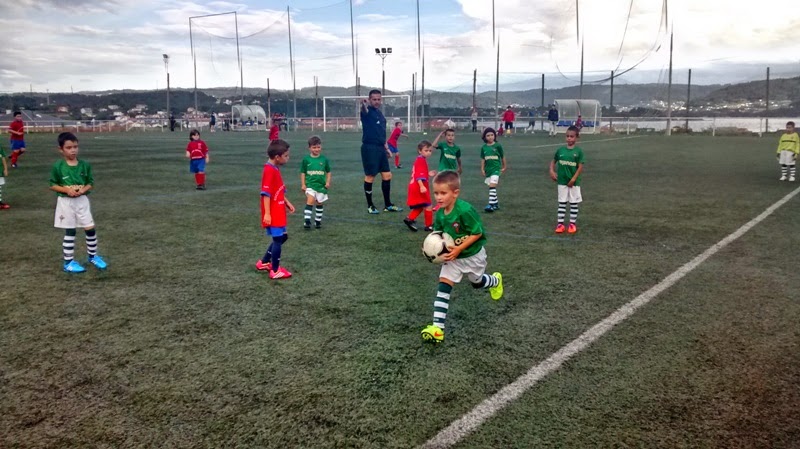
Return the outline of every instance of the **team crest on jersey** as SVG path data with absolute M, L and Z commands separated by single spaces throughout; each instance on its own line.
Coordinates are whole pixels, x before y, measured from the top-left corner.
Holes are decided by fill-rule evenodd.
M 458 222 L 454 222 L 452 226 L 457 234 L 460 234 L 460 226 Z

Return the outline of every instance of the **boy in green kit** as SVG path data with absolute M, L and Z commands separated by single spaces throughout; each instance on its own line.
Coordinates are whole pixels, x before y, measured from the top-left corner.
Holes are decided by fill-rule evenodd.
M 493 300 L 499 300 L 503 294 L 502 273 L 485 274 L 487 262 L 485 247 L 486 238 L 481 219 L 475 209 L 467 202 L 458 198 L 460 191 L 460 177 L 455 171 L 447 170 L 439 173 L 434 179 L 434 196 L 439 207 L 434 220 L 434 231 L 440 231 L 449 234 L 456 243 L 444 257 L 445 261 L 441 268 L 436 298 L 434 304 L 433 324 L 426 327 L 421 331 L 423 340 L 439 343 L 443 341 L 446 316 L 448 311 L 451 293 L 454 285 L 460 282 L 465 273 L 475 289 L 488 289 Z

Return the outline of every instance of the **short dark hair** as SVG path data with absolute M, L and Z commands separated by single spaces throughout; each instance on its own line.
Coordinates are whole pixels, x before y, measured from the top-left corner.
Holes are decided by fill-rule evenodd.
M 67 141 L 69 141 L 78 142 L 78 138 L 73 133 L 69 132 L 63 132 L 58 135 L 57 139 L 59 147 L 59 148 L 63 148 L 63 147 Z
M 322 141 L 320 137 L 316 135 L 314 135 L 308 138 L 308 146 L 310 147 L 316 145 L 321 145 Z
M 433 144 L 429 141 L 427 140 L 423 140 L 418 143 L 417 148 L 418 152 L 427 147 L 431 147 L 432 145 Z
M 402 121 L 396 121 L 395 124 L 395 126 L 399 125 L 403 123 Z
M 573 131 L 576 133 L 576 137 L 580 135 L 580 132 L 579 128 L 573 125 L 572 125 L 567 128 L 567 132 Z
M 382 95 L 381 91 L 377 89 L 373 89 L 369 91 L 368 97 L 370 97 L 374 94 L 377 94 Z
M 455 129 L 451 128 L 447 128 L 445 131 L 445 135 L 446 134 L 451 132 L 455 134 Z
M 445 170 L 438 173 L 434 178 L 433 183 L 436 184 L 447 184 L 451 190 L 456 190 L 460 189 L 460 177 L 458 173 L 452 170 Z
M 795 126 L 795 122 L 793 121 L 788 121 L 786 125 L 788 128 L 789 126 L 793 127 Z
M 269 144 L 267 151 L 268 157 L 271 159 L 278 157 L 288 152 L 290 147 L 289 143 L 281 139 L 276 139 Z
M 21 115 L 22 115 L 21 111 L 14 111 L 13 116 L 15 117 Z
M 189 139 L 191 142 L 193 134 L 194 135 L 196 135 L 200 136 L 200 134 L 199 130 L 195 129 L 192 129 L 189 135 Z
M 491 133 L 495 135 L 495 137 L 497 137 L 497 133 L 493 128 L 489 127 L 488 127 L 483 131 L 482 136 L 482 140 L 487 143 L 486 136 L 489 133 Z

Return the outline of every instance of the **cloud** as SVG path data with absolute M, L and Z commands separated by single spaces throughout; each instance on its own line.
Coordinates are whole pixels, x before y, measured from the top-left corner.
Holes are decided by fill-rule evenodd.
M 357 16 L 357 19 L 360 20 L 372 22 L 393 21 L 397 20 L 406 19 L 409 17 L 404 15 L 402 16 L 387 15 L 381 14 L 377 14 L 371 13 L 373 14 L 362 14 Z
M 18 11 L 22 10 L 35 9 L 41 11 L 53 11 L 61 13 L 73 13 L 84 14 L 94 12 L 113 12 L 125 3 L 123 0 L 16 0 L 3 7 L 6 8 L 15 9 Z

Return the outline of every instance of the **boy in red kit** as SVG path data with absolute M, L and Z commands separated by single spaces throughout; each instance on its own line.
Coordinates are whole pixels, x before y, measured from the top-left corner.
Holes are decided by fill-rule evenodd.
M 273 118 L 272 123 L 273 123 L 271 127 L 270 126 L 269 137 L 269 142 L 273 142 L 279 139 L 280 125 L 280 119 Z
M 403 123 L 400 121 L 395 122 L 395 127 L 387 141 L 387 145 L 389 150 L 394 156 L 395 167 L 399 169 L 403 166 L 400 164 L 399 147 L 398 141 L 401 136 L 408 138 L 408 136 L 403 133 Z
M 414 163 L 408 188 L 408 197 L 407 204 L 411 210 L 408 216 L 403 221 L 410 230 L 415 232 L 419 231 L 414 220 L 424 211 L 425 231 L 432 231 L 433 219 L 433 214 L 431 206 L 431 195 L 429 187 L 429 178 L 435 175 L 435 171 L 429 171 L 427 162 L 427 158 L 432 154 L 432 145 L 428 140 L 423 140 L 418 145 L 418 155 Z
M 24 124 L 22 120 L 22 115 L 20 111 L 14 111 L 14 119 L 9 126 L 11 154 L 11 164 L 12 168 L 16 168 L 18 159 L 26 150 L 26 145 L 24 139 Z
M 190 159 L 190 172 L 194 173 L 196 182 L 196 190 L 205 190 L 205 165 L 211 161 L 208 155 L 208 148 L 204 141 L 201 140 L 199 131 L 195 129 L 190 132 L 190 141 L 186 149 L 186 157 Z
M 292 213 L 296 210 L 289 200 L 284 198 L 286 188 L 280 173 L 280 167 L 289 161 L 289 144 L 282 140 L 278 139 L 270 143 L 268 150 L 269 162 L 265 164 L 262 175 L 261 196 L 261 209 L 262 225 L 266 231 L 266 235 L 272 237 L 272 242 L 263 257 L 255 264 L 258 271 L 269 271 L 270 279 L 277 279 L 288 278 L 292 276 L 290 272 L 280 265 L 282 246 L 288 239 L 287 228 L 287 217 L 286 210 Z

